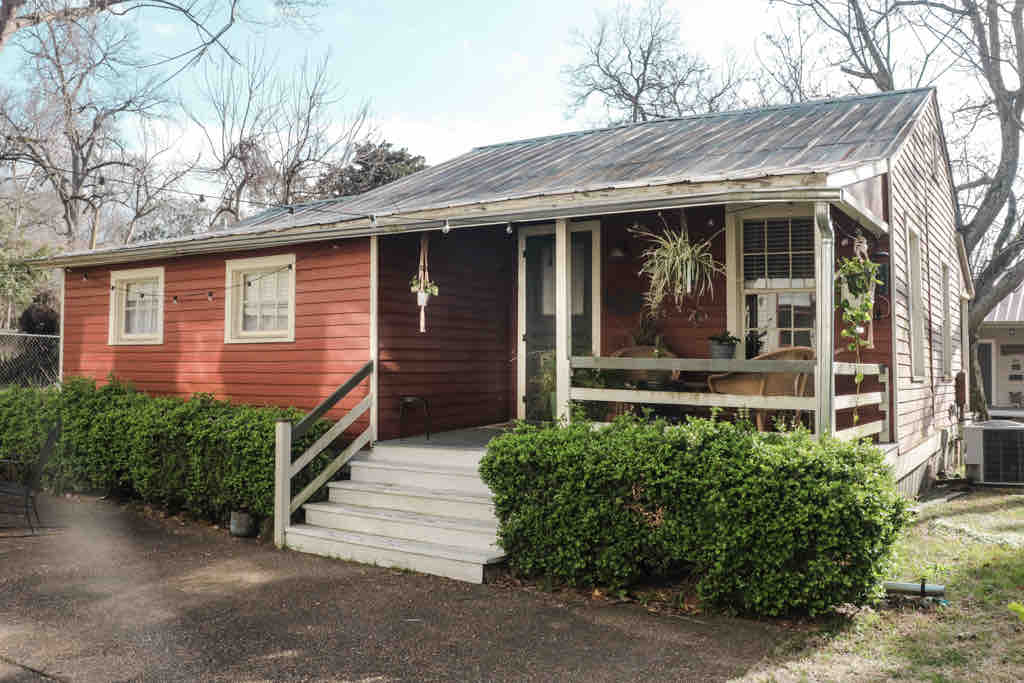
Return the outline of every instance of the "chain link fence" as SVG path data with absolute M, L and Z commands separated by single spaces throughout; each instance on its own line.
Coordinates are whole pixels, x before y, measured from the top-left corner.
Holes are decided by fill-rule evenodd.
M 57 383 L 59 376 L 59 335 L 41 335 L 0 331 L 0 387 L 10 385 L 45 387 Z

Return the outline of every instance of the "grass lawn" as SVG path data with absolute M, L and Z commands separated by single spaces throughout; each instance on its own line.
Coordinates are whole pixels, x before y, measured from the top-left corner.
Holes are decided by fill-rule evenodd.
M 945 584 L 948 606 L 922 607 L 916 599 L 883 604 L 876 610 L 864 609 L 796 639 L 748 676 L 748 680 L 809 681 L 836 680 L 987 681 L 1024 681 L 1024 624 L 1006 607 L 1009 602 L 1024 602 L 1024 491 L 977 490 L 957 500 L 928 507 L 920 513 L 900 543 L 893 578 L 914 582 L 925 576 L 929 583 Z

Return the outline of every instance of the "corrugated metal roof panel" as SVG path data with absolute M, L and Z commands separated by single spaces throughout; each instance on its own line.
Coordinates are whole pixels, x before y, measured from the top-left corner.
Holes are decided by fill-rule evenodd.
M 202 234 L 167 242 L 203 240 L 220 236 L 267 232 L 306 226 L 326 225 L 369 216 L 396 216 L 429 209 L 441 209 L 502 200 L 651 185 L 736 180 L 805 173 L 829 173 L 891 157 L 933 89 L 927 88 L 809 102 L 800 104 L 669 119 L 502 143 L 482 147 L 359 196 L 270 209 L 218 232 Z
M 984 320 L 987 323 L 1020 323 L 1024 324 L 1024 287 L 1020 287 L 1008 295 L 988 313 Z

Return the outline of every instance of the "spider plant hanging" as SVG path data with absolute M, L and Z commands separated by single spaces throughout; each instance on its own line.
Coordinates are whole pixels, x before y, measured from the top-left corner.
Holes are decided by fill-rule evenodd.
M 669 227 L 663 216 L 659 215 L 665 228 L 661 233 L 655 233 L 637 224 L 629 230 L 651 244 L 642 253 L 643 264 L 639 273 L 648 278 L 649 285 L 644 297 L 648 315 L 659 316 L 667 299 L 671 299 L 677 309 L 682 309 L 686 297 L 699 298 L 706 294 L 713 294 L 714 276 L 725 273 L 723 265 L 715 260 L 712 253 L 712 242 L 723 230 L 717 232 L 705 239 L 698 241 L 691 241 L 686 223 L 685 214 L 682 214 L 680 229 L 676 230 Z

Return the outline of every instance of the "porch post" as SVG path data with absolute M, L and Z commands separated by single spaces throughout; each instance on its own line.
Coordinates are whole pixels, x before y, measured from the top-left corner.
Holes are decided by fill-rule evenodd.
M 291 463 L 292 422 L 285 420 L 278 420 L 275 425 L 275 473 L 274 480 L 275 484 L 274 495 L 274 543 L 279 548 L 284 547 L 286 529 L 290 522 L 290 516 L 291 488 L 289 470 Z
M 370 236 L 370 287 L 369 354 L 370 358 L 374 363 L 373 371 L 370 377 L 369 386 L 371 397 L 370 415 L 371 447 L 378 439 L 379 407 L 378 391 L 380 370 L 379 365 L 379 248 L 378 235 Z
M 834 414 L 833 401 L 834 387 L 833 368 L 834 346 L 834 235 L 831 223 L 829 203 L 819 202 L 814 205 L 817 263 L 816 292 L 816 345 L 815 395 L 816 399 L 815 432 L 818 438 L 834 433 Z
M 571 236 L 566 218 L 556 219 L 555 236 L 555 333 L 556 385 L 556 417 L 570 419 L 570 368 L 569 363 L 571 352 L 571 286 L 571 251 L 570 244 Z

